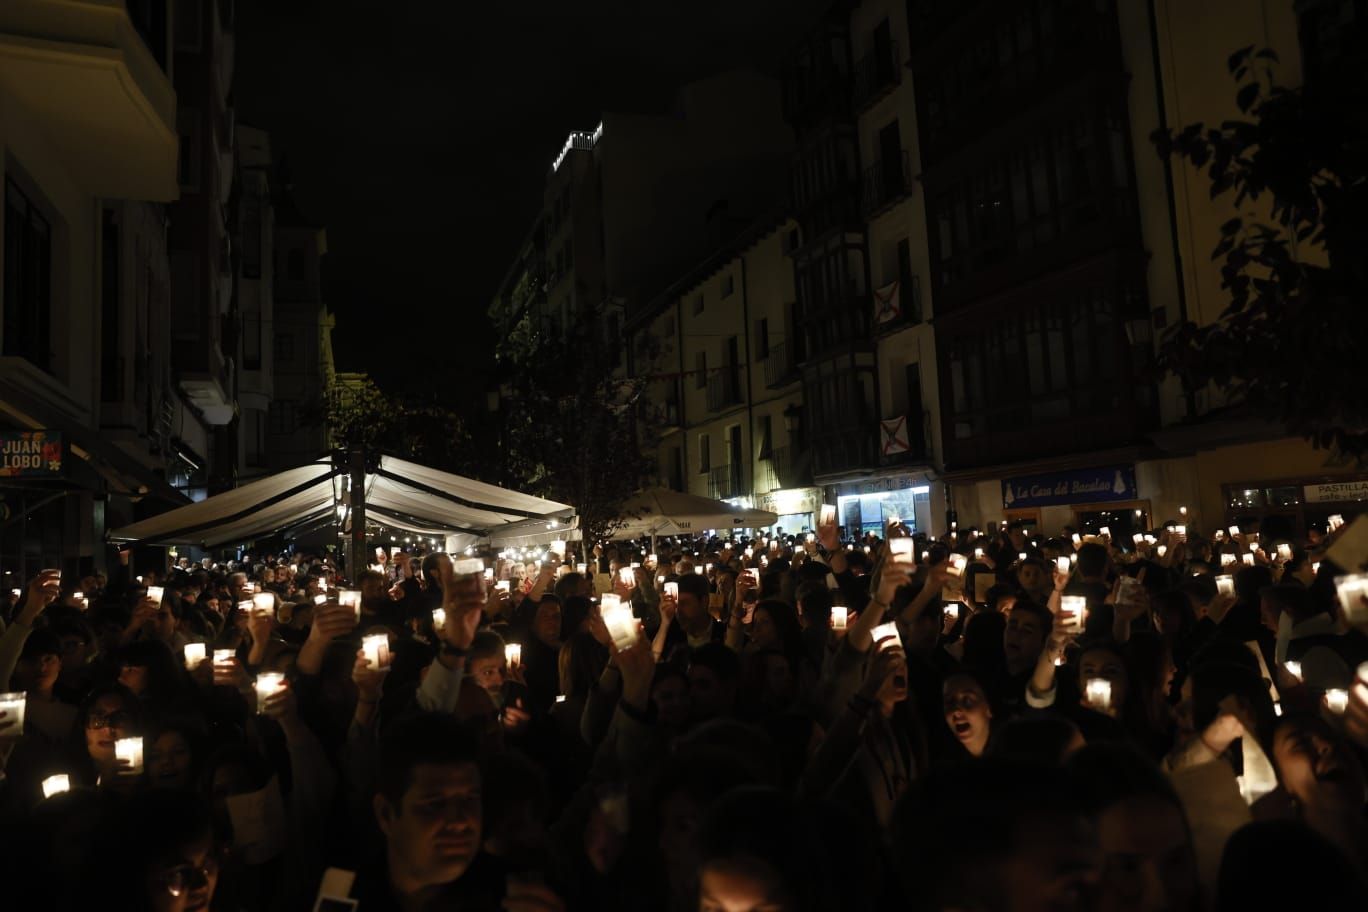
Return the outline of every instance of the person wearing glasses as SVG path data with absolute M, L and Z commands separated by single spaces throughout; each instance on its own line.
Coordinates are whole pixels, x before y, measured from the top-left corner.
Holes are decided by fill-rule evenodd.
M 112 683 L 94 689 L 82 706 L 79 716 L 79 723 L 85 735 L 87 755 L 83 779 L 88 783 L 104 787 L 115 787 L 129 782 L 135 778 L 127 774 L 116 757 L 115 744 L 119 739 L 133 737 L 141 733 L 141 712 L 139 700 L 129 689 L 120 684 Z

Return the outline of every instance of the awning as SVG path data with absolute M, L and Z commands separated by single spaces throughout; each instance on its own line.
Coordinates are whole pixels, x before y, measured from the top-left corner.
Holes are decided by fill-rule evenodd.
M 777 522 L 778 516 L 771 512 L 738 506 L 699 496 L 657 487 L 643 490 L 628 500 L 622 508 L 622 524 L 613 532 L 613 537 L 621 539 L 648 536 L 697 535 L 711 529 L 722 531 L 731 529 L 767 527 Z
M 574 508 L 384 455 L 366 478 L 366 507 L 368 519 L 387 527 L 428 536 L 453 536 L 461 549 L 486 538 L 496 544 L 526 536 L 535 528 L 545 529 L 551 521 L 561 527 L 573 517 Z M 209 548 L 247 542 L 274 534 L 301 532 L 335 520 L 339 505 L 347 504 L 346 484 L 348 469 L 329 460 L 320 460 L 248 483 L 241 487 L 110 532 L 111 541 L 161 545 L 182 544 Z

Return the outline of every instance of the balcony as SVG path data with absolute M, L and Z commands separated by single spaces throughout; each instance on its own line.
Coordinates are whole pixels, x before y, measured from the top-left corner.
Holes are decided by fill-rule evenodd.
M 741 400 L 736 367 L 729 367 L 715 372 L 708 378 L 707 391 L 708 406 L 709 410 L 714 412 L 721 411 L 731 406 L 739 404 Z
M 776 389 L 797 381 L 799 359 L 795 344 L 785 342 L 770 348 L 765 359 L 765 381 L 768 389 Z
M 722 500 L 739 497 L 744 494 L 741 476 L 740 465 L 728 465 L 714 466 L 709 472 L 709 485 L 710 495 L 713 499 Z
M 769 460 L 774 477 L 780 488 L 787 489 L 809 486 L 812 481 L 810 454 L 808 450 L 790 446 L 773 448 Z
M 878 160 L 863 172 L 861 182 L 861 209 L 866 219 L 871 219 L 884 212 L 911 195 L 914 177 L 911 169 L 909 152 L 902 150 L 897 158 Z
M 860 425 L 852 425 L 826 432 L 812 440 L 811 448 L 812 470 L 818 480 L 851 472 L 871 470 L 879 464 L 878 453 L 878 437 L 876 428 Z
M 169 201 L 178 197 L 177 166 L 176 98 L 170 80 L 139 31 L 140 25 L 150 41 L 165 41 L 164 27 L 158 32 L 148 3 L 138 5 L 138 24 L 131 19 L 123 0 L 82 0 L 73 3 L 50 0 L 5 0 L 0 5 L 0 87 L 26 109 L 58 157 L 86 193 L 103 197 Z M 165 0 L 160 0 L 161 20 L 164 24 Z
M 901 82 L 902 70 L 896 42 L 891 42 L 882 48 L 877 48 L 856 62 L 853 81 L 854 107 L 857 112 L 862 112 L 894 90 Z

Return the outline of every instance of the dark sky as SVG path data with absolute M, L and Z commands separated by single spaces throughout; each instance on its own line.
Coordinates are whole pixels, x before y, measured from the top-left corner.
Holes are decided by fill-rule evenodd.
M 334 341 L 338 369 L 369 371 L 387 392 L 410 394 L 427 389 L 481 393 L 483 359 L 491 340 L 484 311 L 538 208 L 546 170 L 570 129 L 592 129 L 602 110 L 657 110 L 668 106 L 674 88 L 689 80 L 740 65 L 777 73 L 778 59 L 802 31 L 803 11 L 821 0 L 484 0 L 238 0 L 235 99 L 239 120 L 271 131 L 276 157 L 287 156 L 300 209 L 327 227 L 329 245 L 324 295 L 338 318 Z

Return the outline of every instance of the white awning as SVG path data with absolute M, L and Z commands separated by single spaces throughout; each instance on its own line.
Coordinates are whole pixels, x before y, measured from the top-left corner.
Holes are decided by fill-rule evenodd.
M 485 539 L 497 544 L 522 539 L 554 522 L 562 530 L 575 514 L 571 507 L 384 455 L 377 466 L 366 474 L 366 507 L 369 520 L 394 529 L 435 537 L 454 538 L 461 549 Z M 348 469 L 326 460 L 321 460 L 254 481 L 235 489 L 110 532 L 111 541 L 162 545 L 183 544 L 209 548 L 242 543 L 275 534 L 316 527 L 338 517 L 338 506 L 347 504 Z
M 738 506 L 699 496 L 657 487 L 643 490 L 628 500 L 622 510 L 622 524 L 613 533 L 613 538 L 622 539 L 648 536 L 699 535 L 711 529 L 721 532 L 734 529 L 768 527 L 778 521 L 777 515 L 771 512 Z

